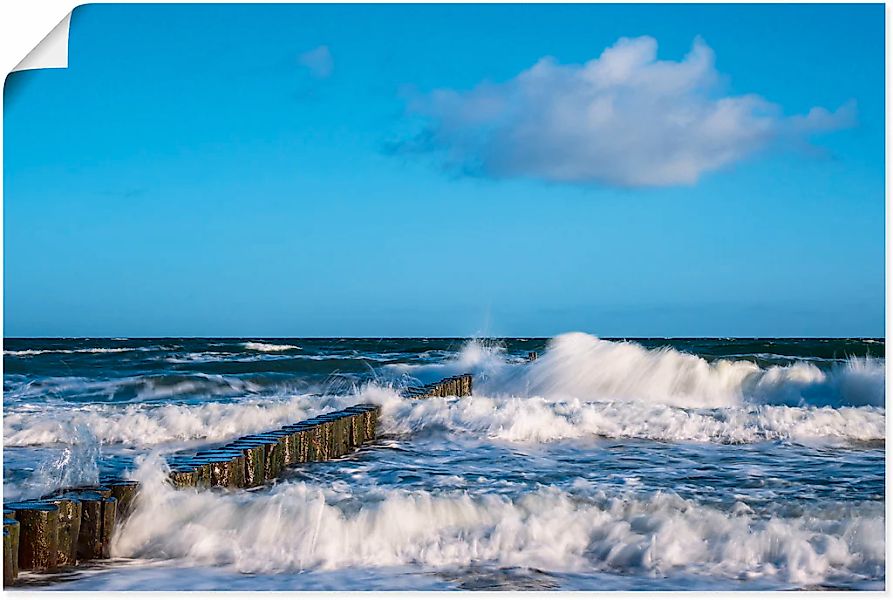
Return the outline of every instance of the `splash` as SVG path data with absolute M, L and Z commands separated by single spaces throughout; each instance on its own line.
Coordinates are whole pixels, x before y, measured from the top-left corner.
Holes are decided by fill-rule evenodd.
M 19 498 L 35 498 L 64 487 L 98 484 L 100 475 L 99 464 L 101 453 L 101 444 L 91 430 L 82 423 L 75 421 L 66 421 L 58 423 L 58 428 L 65 431 L 66 444 L 47 458 L 40 462 L 28 478 L 19 483 L 13 484 L 5 482 L 4 497 L 8 499 Z

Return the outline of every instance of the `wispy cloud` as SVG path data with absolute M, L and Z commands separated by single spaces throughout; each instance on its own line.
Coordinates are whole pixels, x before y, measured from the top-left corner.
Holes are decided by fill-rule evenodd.
M 328 46 L 322 45 L 299 55 L 299 63 L 308 69 L 315 77 L 322 78 L 328 78 L 332 74 L 334 67 L 334 61 Z
M 743 159 L 780 142 L 802 142 L 815 133 L 849 127 L 855 122 L 855 103 L 849 102 L 835 111 L 815 107 L 804 115 L 785 117 L 780 106 L 754 94 L 731 96 L 721 94 L 720 76 L 715 68 L 713 51 L 699 38 L 681 62 L 657 60 L 657 41 L 648 36 L 631 39 L 622 38 L 598 57 L 581 65 L 562 65 L 549 56 L 504 83 L 482 83 L 470 91 L 442 89 L 410 99 L 409 111 L 424 118 L 427 124 L 419 135 L 398 145 L 401 151 L 435 153 L 447 169 L 493 177 L 532 177 L 550 181 L 603 184 L 628 187 L 661 186 L 695 183 L 702 175 Z

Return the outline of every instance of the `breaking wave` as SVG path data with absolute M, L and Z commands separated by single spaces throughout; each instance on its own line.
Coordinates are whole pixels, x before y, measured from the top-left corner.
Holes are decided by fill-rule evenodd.
M 581 489 L 572 492 L 545 485 L 515 498 L 493 493 L 455 493 L 436 495 L 429 492 L 381 489 L 356 505 L 349 485 L 336 488 L 303 482 L 278 484 L 266 493 L 217 494 L 209 491 L 174 491 L 164 483 L 160 465 L 148 460 L 136 471 L 144 486 L 134 514 L 113 539 L 113 556 L 149 559 L 183 559 L 187 564 L 225 566 L 241 572 L 260 573 L 413 565 L 430 570 L 476 565 L 511 566 L 561 572 L 588 571 L 655 576 L 696 575 L 749 580 L 764 578 L 803 585 L 823 582 L 838 576 L 882 578 L 885 563 L 883 502 L 869 502 L 858 506 L 828 505 L 798 517 L 762 517 L 741 501 L 729 510 L 720 510 L 669 493 L 633 494 Z
M 88 405 L 78 409 L 42 409 L 37 415 L 28 404 L 4 416 L 4 443 L 9 446 L 78 442 L 73 432 L 84 430 L 103 443 L 144 447 L 186 440 L 223 440 L 297 421 L 319 413 L 360 402 L 372 402 L 382 405 L 382 430 L 387 434 L 418 435 L 445 430 L 474 438 L 523 443 L 537 443 L 593 437 L 622 438 L 738 444 L 777 440 L 801 442 L 877 442 L 885 439 L 885 409 L 871 406 L 839 407 L 748 405 L 703 409 L 630 401 L 553 400 L 542 397 L 489 396 L 481 395 L 457 399 L 431 398 L 412 400 L 402 397 L 392 388 L 369 385 L 357 395 L 335 396 L 300 395 L 281 398 L 259 398 L 248 401 L 153 405 L 140 404 Z
M 83 431 L 103 444 L 125 444 L 141 447 L 178 441 L 203 439 L 210 441 L 223 440 L 261 431 L 282 423 L 296 422 L 320 412 L 343 407 L 343 402 L 321 400 L 317 397 L 294 396 L 281 399 L 263 399 L 247 402 L 210 402 L 199 404 L 129 405 L 89 405 L 77 410 L 63 409 L 34 411 L 25 409 L 4 415 L 4 445 L 9 446 L 22 446 L 53 443 L 80 444 Z
M 824 369 L 810 362 L 794 361 L 788 365 L 763 368 L 751 361 L 722 359 L 711 362 L 700 357 L 670 348 L 648 349 L 637 343 L 608 341 L 583 333 L 567 333 L 552 339 L 540 359 L 528 362 L 509 357 L 497 346 L 486 346 L 477 341 L 469 342 L 455 359 L 440 365 L 397 365 L 395 370 L 423 379 L 435 379 L 443 374 L 470 371 L 475 374 L 475 391 L 491 396 L 540 397 L 551 399 L 599 401 L 632 401 L 688 408 L 710 408 L 760 404 L 799 406 L 883 406 L 885 386 L 883 359 L 853 357 Z
M 291 350 L 301 350 L 299 346 L 284 344 L 273 344 L 258 342 L 247 342 L 242 345 L 248 350 L 263 352 L 281 352 Z
M 541 442 L 597 436 L 612 438 L 632 438 L 665 441 L 689 441 L 739 444 L 775 440 L 787 440 L 799 442 L 865 442 L 885 440 L 885 413 L 881 407 L 799 407 L 755 405 L 702 409 L 628 401 L 604 402 L 578 400 L 552 400 L 541 397 L 477 396 L 457 399 L 428 398 L 408 401 L 383 392 L 375 400 L 383 404 L 384 430 L 404 434 L 419 434 L 426 430 L 447 430 L 473 436 L 515 442 Z
M 101 442 L 145 446 L 184 440 L 221 440 L 300 419 L 328 408 L 369 401 L 383 405 L 382 423 L 385 433 L 410 434 L 443 429 L 479 438 L 532 443 L 597 436 L 601 437 L 727 443 L 751 443 L 769 440 L 871 442 L 885 440 L 884 360 L 854 357 L 821 367 L 803 361 L 763 368 L 748 360 L 708 360 L 668 348 L 649 350 L 636 343 L 607 341 L 577 333 L 555 337 L 540 358 L 531 362 L 507 355 L 501 348 L 470 341 L 454 358 L 429 365 L 394 364 L 381 368 L 379 380 L 357 391 L 353 386 L 321 396 L 269 387 L 236 377 L 184 374 L 89 382 L 76 378 L 55 378 L 20 386 L 12 382 L 5 393 L 16 398 L 16 406 L 6 408 L 3 439 L 10 446 L 74 442 L 71 428 L 63 425 L 73 421 Z M 466 370 L 475 373 L 474 395 L 468 398 L 411 400 L 399 396 L 393 374 L 427 381 Z M 49 406 L 44 399 L 68 394 L 83 385 L 82 395 L 109 400 L 75 405 Z M 195 399 L 220 396 L 242 396 L 236 400 L 191 402 Z M 183 398 L 188 402 L 164 404 L 156 401 Z

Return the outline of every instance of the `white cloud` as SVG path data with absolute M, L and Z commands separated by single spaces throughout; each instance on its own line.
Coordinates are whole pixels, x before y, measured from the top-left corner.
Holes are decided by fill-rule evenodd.
M 561 65 L 548 56 L 505 83 L 482 83 L 470 91 L 438 90 L 411 100 L 409 110 L 427 119 L 427 130 L 413 142 L 401 144 L 403 150 L 437 152 L 448 168 L 495 177 L 533 177 L 551 181 L 604 184 L 630 187 L 694 184 L 701 175 L 743 159 L 777 142 L 801 141 L 810 134 L 851 126 L 855 118 L 855 105 L 850 102 L 833 113 L 818 107 L 801 116 L 784 117 L 780 107 L 757 95 L 722 96 L 712 50 L 701 39 L 696 39 L 689 53 L 679 62 L 657 60 L 657 43 L 651 36 L 632 39 L 622 38 L 598 57 L 582 65 Z
M 322 45 L 303 53 L 299 57 L 299 63 L 310 70 L 313 75 L 319 78 L 326 78 L 331 75 L 334 67 L 334 61 L 328 46 Z

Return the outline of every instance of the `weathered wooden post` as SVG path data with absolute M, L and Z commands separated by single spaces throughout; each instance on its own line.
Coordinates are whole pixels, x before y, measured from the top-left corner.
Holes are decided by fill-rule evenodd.
M 181 463 L 171 467 L 169 475 L 169 480 L 175 488 L 198 487 L 198 472 L 194 466 Z
M 329 450 L 331 458 L 337 458 L 347 454 L 347 433 L 345 430 L 345 416 L 340 411 L 324 415 L 325 422 L 328 423 L 331 430 L 331 436 L 329 442 Z
M 11 570 L 11 581 L 13 582 L 18 578 L 19 566 L 18 555 L 19 549 L 20 529 L 20 525 L 18 521 L 12 518 L 4 517 L 3 524 L 3 533 L 8 535 L 10 548 L 8 559 L 9 566 Z M 6 581 L 6 570 L 7 560 L 5 557 L 4 562 L 4 581 Z M 4 515 L 8 512 L 4 510 Z M 8 511 L 14 513 L 15 511 Z
M 365 425 L 365 439 L 370 440 L 375 439 L 376 437 L 377 422 L 380 415 L 381 409 L 379 406 L 371 404 L 364 404 L 362 405 L 358 405 L 365 409 L 364 417 Z
M 264 481 L 264 445 L 258 441 L 242 440 L 238 440 L 224 446 L 223 449 L 241 452 L 244 460 L 244 487 L 250 488 L 263 485 Z
M 15 580 L 13 563 L 14 565 L 14 554 L 12 544 L 12 539 L 10 533 L 4 527 L 3 536 L 3 556 L 4 560 L 3 569 L 3 587 L 7 588 L 11 587 Z
M 211 487 L 211 466 L 206 459 L 204 460 L 198 457 L 192 457 L 192 459 L 184 465 L 193 467 L 195 469 L 197 482 L 196 484 L 198 488 L 207 488 Z
M 259 434 L 245 438 L 261 442 L 264 446 L 264 480 L 269 481 L 277 478 L 283 469 L 284 465 L 285 444 L 277 435 L 269 434 Z
M 50 502 L 35 501 L 10 504 L 9 508 L 15 511 L 16 519 L 19 523 L 20 529 L 18 561 L 20 569 L 29 571 L 44 572 L 56 571 L 58 551 L 59 508 Z
M 282 444 L 282 461 L 283 467 L 290 466 L 298 462 L 298 437 L 295 432 L 287 429 L 280 429 L 266 432 L 266 435 L 274 436 L 278 438 Z
M 102 558 L 110 558 L 111 554 L 111 541 L 116 524 L 117 498 L 111 496 L 102 499 L 102 528 L 101 532 Z
M 326 461 L 337 457 L 336 451 L 337 451 L 334 438 L 335 434 L 335 423 L 336 419 L 324 416 L 322 420 L 322 429 L 324 433 L 326 453 Z
M 78 536 L 76 551 L 76 560 L 91 560 L 103 557 L 103 502 L 106 500 L 99 491 L 83 490 L 67 492 L 67 496 L 77 499 L 81 505 L 81 521 Z
M 355 449 L 363 444 L 362 435 L 362 422 L 361 413 L 354 409 L 354 407 L 349 407 L 342 410 L 346 415 L 348 439 L 347 442 L 349 451 Z
M 131 480 L 109 480 L 104 483 L 111 491 L 111 496 L 117 498 L 116 518 L 120 521 L 125 520 L 132 512 L 134 507 L 134 503 L 140 487 L 140 482 Z
M 58 507 L 57 566 L 74 566 L 77 561 L 77 546 L 82 517 L 82 505 L 78 499 L 68 496 L 49 498 L 47 501 Z
M 197 453 L 196 456 L 207 461 L 211 469 L 211 487 L 217 487 L 234 488 L 245 487 L 245 462 L 241 451 L 234 449 L 229 450 L 210 450 Z
M 324 426 L 324 419 L 318 418 L 307 419 L 303 423 L 310 427 L 309 432 L 309 440 L 310 444 L 309 448 L 308 457 L 308 461 L 320 461 L 328 459 L 328 448 Z
M 309 437 L 306 432 L 312 428 L 303 423 L 301 423 L 283 426 L 283 431 L 287 431 L 291 435 L 293 446 L 292 464 L 308 462 L 309 444 Z

